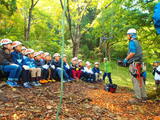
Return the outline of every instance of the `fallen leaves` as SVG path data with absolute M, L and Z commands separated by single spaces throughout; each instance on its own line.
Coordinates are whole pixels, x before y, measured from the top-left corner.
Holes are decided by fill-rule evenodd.
M 63 100 L 62 111 L 60 114 L 60 119 L 63 120 L 127 120 L 131 118 L 139 120 L 159 119 L 159 115 L 160 111 L 159 102 L 157 102 L 150 100 L 145 103 L 140 104 L 136 105 L 132 105 L 128 104 L 128 100 L 132 97 L 132 92 L 127 88 L 123 88 L 115 94 L 109 93 L 103 90 L 103 84 L 95 84 L 85 83 L 81 81 L 77 81 L 79 82 L 67 83 L 65 85 L 65 90 Z M 17 88 L 15 90 L 9 87 L 5 87 L 1 88 L 0 93 L 1 93 L 0 100 L 0 109 L 1 107 L 0 116 L 0 120 L 29 120 L 27 119 L 36 120 L 55 120 L 56 116 L 57 108 L 58 103 L 59 105 L 59 95 L 60 95 L 59 91 L 60 83 L 56 82 L 58 83 L 46 84 L 41 87 L 36 87 L 31 89 Z

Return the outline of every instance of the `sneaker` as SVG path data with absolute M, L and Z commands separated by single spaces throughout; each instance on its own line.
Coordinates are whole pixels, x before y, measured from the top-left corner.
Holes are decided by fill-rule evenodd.
M 68 80 L 64 80 L 61 82 L 66 83 L 68 82 Z
M 70 82 L 74 80 L 76 79 L 71 78 L 66 81 Z
M 39 86 L 35 83 L 37 82 L 31 82 L 31 85 L 34 86 Z
M 36 85 L 39 86 L 43 85 L 37 81 L 36 80 Z
M 32 87 L 29 82 L 24 82 L 26 83 L 23 83 L 24 88 L 32 88 Z
M 22 87 L 15 81 L 14 81 L 15 87 Z
M 12 81 L 8 81 L 5 83 L 11 87 L 16 87 L 15 83 Z

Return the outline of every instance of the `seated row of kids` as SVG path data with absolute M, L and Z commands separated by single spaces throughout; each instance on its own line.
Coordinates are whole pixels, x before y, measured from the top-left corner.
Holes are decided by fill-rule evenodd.
M 88 60 L 85 65 L 84 67 L 83 65 L 83 61 L 79 59 L 76 57 L 72 58 L 70 66 L 67 60 L 67 56 L 65 55 L 60 56 L 60 54 L 59 53 L 55 53 L 52 58 L 50 54 L 48 52 L 44 52 L 42 51 L 36 52 L 32 49 L 28 49 L 23 46 L 21 42 L 17 41 L 13 41 L 9 39 L 2 39 L 0 42 L 2 47 L 0 50 L 0 71 L 7 73 L 8 78 L 6 82 L 9 86 L 14 87 L 18 87 L 22 85 L 22 86 L 26 88 L 30 88 L 33 86 L 39 86 L 44 83 L 53 82 L 56 80 L 60 80 L 62 71 L 63 71 L 63 78 L 64 78 L 63 82 L 68 82 L 73 80 L 77 80 L 81 79 L 87 82 L 96 82 L 100 80 L 100 76 L 102 73 L 99 68 L 99 62 L 95 62 L 95 64 L 93 68 L 91 68 L 91 64 Z M 103 78 L 104 80 L 107 75 L 109 78 L 111 84 L 112 82 L 110 72 L 109 70 L 108 72 L 104 74 Z M 63 65 L 62 63 L 63 60 Z

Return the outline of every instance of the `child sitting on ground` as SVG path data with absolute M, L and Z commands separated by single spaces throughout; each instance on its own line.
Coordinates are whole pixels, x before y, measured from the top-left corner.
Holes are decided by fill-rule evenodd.
M 44 53 L 46 55 L 44 56 L 45 66 L 43 66 L 44 67 L 46 66 L 46 69 L 47 67 L 50 67 L 48 68 L 48 77 L 46 75 L 47 79 L 46 80 L 48 80 L 48 82 L 55 82 L 55 80 L 54 80 L 54 72 L 56 72 L 54 70 L 55 69 L 55 66 L 54 65 L 51 65 L 51 60 L 52 60 L 52 58 L 51 55 L 48 52 Z M 53 70 L 53 71 L 52 71 Z M 53 73 L 52 72 L 53 72 Z
M 76 57 L 72 58 L 72 59 L 71 63 L 72 61 L 71 67 L 72 75 L 73 79 L 78 80 L 79 80 L 81 76 L 81 72 L 82 72 L 79 68 L 78 63 L 78 59 L 79 58 Z
M 84 80 L 87 82 L 91 82 L 91 83 L 95 82 L 95 76 L 93 72 L 91 67 L 91 63 L 88 61 L 87 60 L 86 65 L 84 68 L 83 73 L 83 79 L 84 77 L 83 81 Z
M 158 95 L 160 95 L 160 62 L 154 62 L 153 67 L 153 73 L 155 81 L 156 89 L 157 96 Z
M 35 60 L 33 59 L 34 57 L 34 50 L 32 49 L 27 49 L 25 52 L 26 57 L 25 58 L 23 64 L 23 66 L 25 70 L 29 70 L 31 73 L 31 82 L 32 80 L 31 85 L 35 86 L 39 86 L 42 85 L 38 82 L 41 80 L 41 68 L 37 68 L 36 63 L 35 65 Z
M 99 68 L 99 64 L 101 64 L 99 62 L 95 62 L 95 65 L 93 69 L 92 70 L 95 75 L 95 80 L 96 82 L 101 81 L 100 76 L 102 73 Z
M 31 86 L 29 82 L 30 82 L 30 74 L 29 70 L 25 70 L 23 67 L 23 65 L 24 59 L 22 58 L 24 58 L 22 52 L 21 54 L 22 50 L 22 43 L 18 41 L 14 41 L 12 44 L 12 45 L 14 52 L 11 53 L 12 57 L 12 61 L 16 64 L 20 66 L 21 66 L 22 70 L 22 73 L 21 74 L 23 86 L 26 88 L 31 88 Z
M 0 49 L 0 65 L 2 68 L 1 70 L 4 72 L 8 73 L 8 78 L 6 82 L 7 84 L 8 85 L 12 87 L 19 87 L 19 84 L 18 86 L 17 82 L 19 79 L 21 74 L 22 68 L 18 65 L 14 64 L 12 61 L 11 50 L 12 52 L 12 41 L 8 39 L 2 39 L 0 42 L 1 46 L 2 44 L 2 49 Z
M 61 74 L 63 70 L 63 76 L 64 78 L 62 82 L 67 82 L 71 81 L 71 80 L 68 75 L 64 69 L 63 67 L 62 69 L 63 65 L 61 68 L 62 63 L 61 65 L 62 61 L 59 53 L 55 53 L 53 56 L 54 59 L 52 60 L 51 65 L 52 67 L 54 64 L 55 68 L 54 70 L 55 72 L 55 76 L 58 76 L 55 78 L 59 78 L 57 79 L 62 80 L 61 78 Z
M 37 68 L 41 68 L 41 77 L 42 79 L 38 82 L 43 83 L 48 83 L 47 79 L 49 74 L 49 70 L 48 72 L 49 66 L 45 65 L 45 60 L 42 60 L 41 57 L 41 53 L 39 52 L 35 52 L 34 55 L 35 63 L 37 67 Z
M 83 61 L 82 60 L 78 60 L 78 65 L 80 72 L 81 70 L 81 74 L 80 78 L 82 78 L 83 74 L 84 66 L 83 65 Z
M 63 60 L 64 64 L 63 62 L 64 68 L 64 69 L 68 75 L 70 79 L 74 79 L 72 77 L 72 72 L 67 60 L 67 57 L 64 53 L 63 58 Z

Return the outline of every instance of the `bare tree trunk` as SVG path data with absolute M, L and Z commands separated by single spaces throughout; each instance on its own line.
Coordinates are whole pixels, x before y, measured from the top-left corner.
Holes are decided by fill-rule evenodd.
M 111 55 L 110 48 L 111 50 L 110 42 L 107 42 L 106 48 L 107 46 L 106 50 L 107 54 L 106 53 L 108 60 L 111 60 Z
M 73 52 L 72 50 L 73 57 L 77 57 L 79 52 L 80 44 L 80 39 L 79 38 L 75 38 L 75 40 L 73 40 Z
M 27 29 L 26 27 L 25 34 L 25 40 L 28 41 L 29 41 L 30 37 L 31 21 L 32 21 L 32 12 L 34 8 L 38 2 L 40 0 L 37 0 L 34 4 L 34 0 L 31 0 L 31 5 L 29 9 L 28 22 Z
M 26 41 L 26 35 L 27 31 L 26 33 L 27 29 L 27 19 L 25 15 L 24 18 L 24 38 Z
M 31 24 L 32 12 L 32 8 L 29 9 L 29 10 L 28 23 L 26 33 L 25 40 L 28 41 L 30 36 L 30 32 Z

